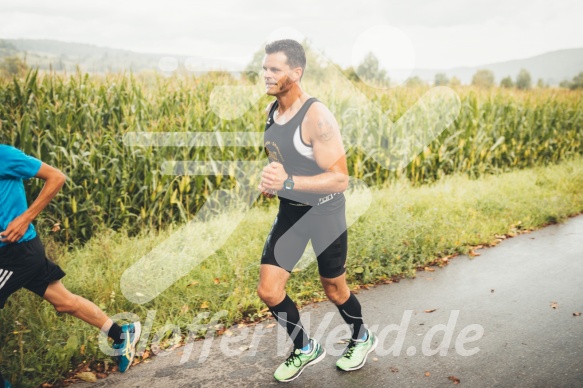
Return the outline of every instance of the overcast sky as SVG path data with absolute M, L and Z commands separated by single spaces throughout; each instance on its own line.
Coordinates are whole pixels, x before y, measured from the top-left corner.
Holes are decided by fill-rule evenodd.
M 239 57 L 246 61 L 270 37 L 305 36 L 331 59 L 344 66 L 351 65 L 353 56 L 371 49 L 394 67 L 441 68 L 478 65 L 527 57 L 558 49 L 583 47 L 583 0 L 544 1 L 540 0 L 402 0 L 398 1 L 378 0 L 341 1 L 329 0 L 308 1 L 302 0 L 288 1 L 185 1 L 181 0 L 147 1 L 102 0 L 98 1 L 68 0 L 3 0 L 0 4 L 0 38 L 51 39 L 92 44 L 141 52 L 216 57 Z

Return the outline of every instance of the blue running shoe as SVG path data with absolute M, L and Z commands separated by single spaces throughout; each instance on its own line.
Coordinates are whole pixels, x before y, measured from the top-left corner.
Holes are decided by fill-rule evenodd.
M 136 353 L 136 344 L 138 343 L 141 333 L 141 326 L 140 322 L 136 322 L 122 325 L 122 337 L 125 341 L 121 343 L 112 345 L 115 350 L 116 348 L 116 361 L 119 368 L 119 371 L 123 373 L 128 370 L 132 363 Z

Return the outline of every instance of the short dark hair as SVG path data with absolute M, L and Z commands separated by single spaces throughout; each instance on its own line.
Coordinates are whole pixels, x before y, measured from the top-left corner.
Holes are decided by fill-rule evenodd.
M 294 40 L 288 39 L 284 39 L 271 42 L 265 46 L 265 54 L 271 54 L 279 52 L 283 52 L 287 58 L 287 64 L 292 68 L 301 67 L 303 72 L 306 66 L 306 57 L 304 49 L 302 45 Z

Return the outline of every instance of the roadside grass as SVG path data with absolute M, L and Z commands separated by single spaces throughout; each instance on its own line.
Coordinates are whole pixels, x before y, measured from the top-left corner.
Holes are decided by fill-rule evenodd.
M 373 189 L 371 206 L 349 229 L 348 281 L 353 290 L 365 285 L 414 276 L 417 269 L 435 263 L 444 263 L 453 255 L 470 253 L 479 245 L 496 245 L 502 235 L 511 236 L 564 220 L 583 211 L 583 157 L 578 156 L 559 164 L 482 177 L 475 181 L 462 174 L 447 176 L 432 184 L 416 187 L 406 180 L 393 181 L 378 189 Z M 156 311 L 152 333 L 168 324 L 180 326 L 181 338 L 172 335 L 170 330 L 161 332 L 160 348 L 173 346 L 187 335 L 189 326 L 200 312 L 210 312 L 209 318 L 218 311 L 227 310 L 227 315 L 220 320 L 228 327 L 236 322 L 256 321 L 269 315 L 255 291 L 258 278 L 260 253 L 277 209 L 274 200 L 272 205 L 254 207 L 222 248 L 151 302 L 141 305 L 131 303 L 121 294 L 119 280 L 124 270 L 173 233 L 177 226 L 158 233 L 146 231 L 135 237 L 127 237 L 126 233 L 101 230 L 83 246 L 71 250 L 45 239 L 49 256 L 62 266 L 67 274 L 62 282 L 72 291 L 93 301 L 110 315 L 125 311 L 136 313 L 143 321 L 149 311 Z M 56 313 L 51 306 L 29 292 L 22 289 L 10 298 L 0 317 L 1 365 L 5 376 L 23 386 L 62 381 L 64 376 L 86 363 L 99 370 L 104 360 L 113 363 L 98 347 L 98 330 L 66 315 Z M 300 270 L 293 273 L 287 288 L 289 295 L 300 305 L 324 298 L 315 263 L 309 263 L 309 255 Z M 356 191 L 349 194 L 349 202 L 357 205 L 365 202 L 366 192 Z M 208 222 L 217 222 L 217 227 L 228 220 L 228 214 Z M 172 257 L 168 257 L 167 264 L 172 266 Z

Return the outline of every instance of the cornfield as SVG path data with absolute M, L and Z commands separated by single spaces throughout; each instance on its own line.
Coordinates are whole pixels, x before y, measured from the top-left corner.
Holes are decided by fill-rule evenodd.
M 163 162 L 173 160 L 196 161 L 219 161 L 224 160 L 257 161 L 266 160 L 261 145 L 206 147 L 130 147 L 123 143 L 124 135 L 131 132 L 255 132 L 262 131 L 268 97 L 262 97 L 237 119 L 224 121 L 214 112 L 208 100 L 216 86 L 246 83 L 226 75 L 186 76 L 163 77 L 158 75 L 113 74 L 104 76 L 41 74 L 31 70 L 25 79 L 0 79 L 0 142 L 13 145 L 63 171 L 69 178 L 66 184 L 37 225 L 47 231 L 54 230 L 55 239 L 68 243 L 86 241 L 101 228 L 124 229 L 131 235 L 144 228 L 159 228 L 189 220 L 216 188 L 232 188 L 236 184 L 231 176 L 167 175 L 162 170 Z M 456 88 L 461 104 L 460 112 L 451 125 L 401 168 L 389 168 L 378 160 L 398 158 L 399 145 L 386 136 L 387 120 L 397 121 L 429 88 L 396 88 L 385 92 L 355 87 L 340 87 L 333 82 L 308 85 L 305 89 L 327 104 L 335 114 L 342 130 L 350 133 L 348 145 L 368 144 L 383 152 L 371 155 L 370 148 L 347 147 L 350 174 L 370 185 L 381 186 L 403 175 L 415 184 L 429 183 L 454 172 L 463 172 L 473 177 L 557 162 L 582 153 L 583 105 L 580 92 L 552 89 L 531 90 L 527 92 L 502 89 L 483 90 L 467 87 Z M 355 93 L 376 109 L 360 109 L 347 115 L 350 106 L 361 103 L 353 99 Z M 43 183 L 32 179 L 28 193 L 31 201 L 38 193 Z M 405 129 L 429 124 L 413 120 Z

